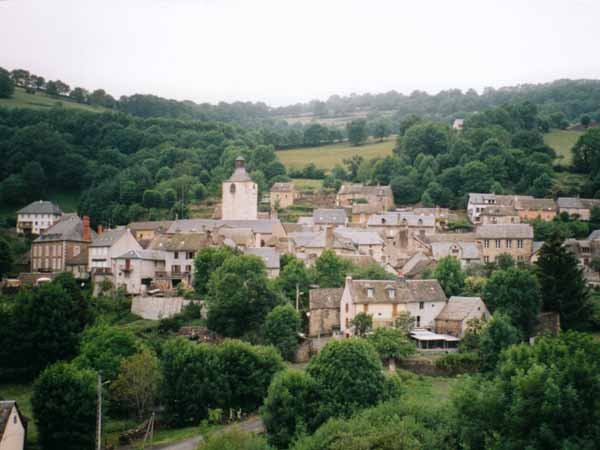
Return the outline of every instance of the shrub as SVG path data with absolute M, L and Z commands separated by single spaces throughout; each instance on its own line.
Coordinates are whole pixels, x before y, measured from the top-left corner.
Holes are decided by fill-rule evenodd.
M 473 352 L 467 352 L 465 353 L 451 353 L 436 361 L 435 365 L 438 368 L 445 371 L 448 375 L 455 375 L 465 373 L 473 373 L 479 371 L 480 365 L 480 358 L 478 354 Z

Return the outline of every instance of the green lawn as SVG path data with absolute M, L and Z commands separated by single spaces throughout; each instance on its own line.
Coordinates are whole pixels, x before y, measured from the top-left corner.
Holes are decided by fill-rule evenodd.
M 565 165 L 570 165 L 572 161 L 571 149 L 576 144 L 577 139 L 584 133 L 580 131 L 554 130 L 544 135 L 544 140 L 546 144 L 555 150 L 558 156 L 558 161 Z
M 312 179 L 301 179 L 292 179 L 295 189 L 299 191 L 313 191 L 320 190 L 322 186 L 322 180 Z
M 60 103 L 63 107 L 68 108 L 84 110 L 94 112 L 104 112 L 109 110 L 103 107 L 86 105 L 77 103 L 68 99 L 61 98 L 59 99 L 51 97 L 42 92 L 38 92 L 35 94 L 28 94 L 21 88 L 16 88 L 13 97 L 6 99 L 0 99 L 0 106 L 42 109 L 48 109 Z
M 337 164 L 343 165 L 343 160 L 351 157 L 354 155 L 360 155 L 367 159 L 391 155 L 396 142 L 395 137 L 391 137 L 382 142 L 368 142 L 367 144 L 359 146 L 353 146 L 347 142 L 317 147 L 285 150 L 281 150 L 276 152 L 279 159 L 287 168 L 302 168 L 310 163 L 314 163 L 318 168 L 327 169 L 331 169 Z

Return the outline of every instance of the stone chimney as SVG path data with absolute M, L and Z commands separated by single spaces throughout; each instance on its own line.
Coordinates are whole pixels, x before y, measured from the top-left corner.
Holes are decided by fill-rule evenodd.
M 97 233 L 98 237 L 101 237 L 103 233 L 103 225 L 101 224 L 99 224 L 97 228 Z
M 85 241 L 91 241 L 90 224 L 90 220 L 89 216 L 83 216 L 82 223 L 83 221 L 82 239 Z

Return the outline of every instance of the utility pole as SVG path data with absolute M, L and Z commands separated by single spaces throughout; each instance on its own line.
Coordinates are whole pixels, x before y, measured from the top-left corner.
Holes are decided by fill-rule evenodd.
M 96 444 L 97 442 L 96 450 L 101 450 L 102 430 L 101 432 L 102 422 L 102 375 L 100 371 L 98 372 L 97 395 L 97 416 L 96 439 Z
M 296 287 L 296 311 L 299 312 L 299 298 L 300 296 L 299 285 L 297 282 Z

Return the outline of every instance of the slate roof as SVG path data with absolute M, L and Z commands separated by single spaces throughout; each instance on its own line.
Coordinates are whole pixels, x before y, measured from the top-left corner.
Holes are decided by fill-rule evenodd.
M 431 243 L 432 255 L 435 260 L 439 260 L 441 258 L 446 257 L 452 254 L 451 250 L 454 245 L 458 246 L 460 252 L 460 259 L 480 259 L 482 253 L 481 244 L 469 241 L 456 241 L 454 242 L 437 242 Z
M 346 224 L 347 218 L 346 211 L 343 209 L 316 209 L 313 213 L 314 224 L 323 224 L 344 225 Z
M 62 211 L 60 207 L 52 202 L 48 201 L 39 200 L 31 203 L 18 211 L 17 210 L 17 214 L 44 214 L 61 215 Z
M 231 176 L 227 181 L 230 182 L 241 182 L 252 181 L 243 164 L 240 166 L 235 168 L 234 172 Z M 240 157 L 236 158 L 236 161 L 240 161 L 245 162 L 244 158 L 240 156 Z
M 479 308 L 481 310 L 488 310 L 480 297 L 471 297 L 453 296 L 448 301 L 448 302 L 436 318 L 436 320 L 462 321 L 469 316 L 471 312 Z
M 244 250 L 244 253 L 254 255 L 260 257 L 265 263 L 267 269 L 280 269 L 280 254 L 274 248 L 270 247 L 261 247 L 259 248 L 248 248 Z
M 522 209 L 540 211 L 555 211 L 557 206 L 555 200 L 551 199 L 543 198 L 522 198 L 517 201 L 515 207 L 518 209 Z
M 304 226 L 302 224 L 296 223 L 282 223 L 282 225 L 284 229 L 287 234 L 294 232 L 300 232 L 304 230 Z
M 165 256 L 164 252 L 160 251 L 148 250 L 131 250 L 117 257 L 112 259 L 128 259 L 151 260 L 159 261 L 161 260 L 165 260 Z
M 600 230 L 595 230 L 588 236 L 588 240 L 599 240 L 600 238 Z
M 375 196 L 392 196 L 391 186 L 366 186 L 362 184 L 350 184 L 346 183 L 341 186 L 338 192 L 338 195 L 354 195 Z
M 533 227 L 528 224 L 486 224 L 478 227 L 476 233 L 479 238 L 492 239 L 501 239 L 505 238 L 510 239 L 533 239 Z
M 433 265 L 433 260 L 429 257 L 420 252 L 417 252 L 406 262 L 400 271 L 404 276 L 410 278 L 415 277 L 423 272 L 427 268 Z
M 161 235 L 154 238 L 150 244 L 149 249 L 153 250 L 174 251 L 196 251 L 206 247 L 212 243 L 209 239 L 206 233 L 180 233 L 168 236 L 166 235 Z
M 352 298 L 354 303 L 363 304 L 377 304 L 427 302 L 446 302 L 446 297 L 438 281 L 436 280 L 351 280 L 349 285 Z M 395 289 L 395 294 L 392 299 L 389 294 L 389 289 Z M 373 293 L 372 297 L 368 297 L 368 289 L 373 288 Z
M 270 192 L 292 192 L 294 191 L 294 187 L 293 183 L 287 182 L 278 182 L 273 184 L 270 190 Z
M 273 219 L 241 220 L 226 220 L 204 219 L 184 219 L 174 221 L 169 227 L 166 232 L 167 234 L 186 233 L 194 232 L 197 233 L 207 230 L 212 230 L 224 226 L 231 228 L 250 228 L 254 233 L 268 234 L 272 234 L 275 226 L 281 223 L 279 220 Z
M 36 238 L 34 242 L 68 241 L 83 241 L 83 223 L 81 219 L 74 214 L 63 215 L 61 220 L 57 222 L 43 234 Z M 90 228 L 90 236 L 92 241 L 97 238 L 97 234 Z
M 2 441 L 13 407 L 15 407 L 22 423 L 25 428 L 27 427 L 27 421 L 21 413 L 15 400 L 7 400 L 5 401 L 0 401 L 0 442 Z
M 480 205 L 501 206 L 515 206 L 517 203 L 528 200 L 534 200 L 534 197 L 530 196 L 516 195 L 499 195 L 491 193 L 469 193 L 469 203 Z M 494 203 L 490 203 L 490 201 L 494 201 Z
M 435 216 L 431 215 L 421 215 L 410 212 L 388 212 L 381 214 L 374 214 L 370 216 L 367 222 L 367 226 L 395 226 L 406 225 L 414 227 L 435 227 Z
M 484 216 L 495 216 L 499 217 L 506 216 L 518 216 L 518 211 L 514 207 L 510 206 L 497 206 L 493 205 L 487 207 L 482 211 L 481 211 L 480 215 Z
M 248 242 L 254 242 L 254 235 L 253 231 L 249 228 L 233 228 L 223 227 L 218 230 L 218 234 L 230 240 L 237 245 L 243 246 L 248 244 Z
M 147 230 L 160 231 L 166 231 L 171 225 L 174 221 L 142 221 L 138 222 L 132 222 L 126 226 L 133 231 Z
M 296 246 L 300 247 L 313 248 L 321 248 L 325 247 L 326 243 L 326 233 L 323 231 L 304 231 L 302 232 L 293 232 L 288 234 L 288 238 L 294 242 Z
M 373 231 L 362 231 L 361 229 L 343 228 L 336 228 L 334 231 L 334 236 L 344 238 L 350 240 L 353 244 L 358 245 L 383 245 L 384 241 L 377 232 Z
M 343 294 L 344 288 L 318 288 L 309 290 L 309 310 L 324 309 L 337 309 L 340 307 L 342 294 Z
M 105 230 L 102 235 L 95 238 L 90 245 L 92 247 L 110 247 L 115 243 L 123 236 L 129 231 L 125 228 L 119 228 L 112 230 Z
M 595 206 L 600 206 L 600 199 L 587 199 L 575 197 L 558 197 L 556 202 L 560 210 L 561 209 L 589 209 Z
M 533 243 L 532 250 L 534 254 L 538 252 L 542 247 L 544 245 L 544 241 L 533 241 Z

